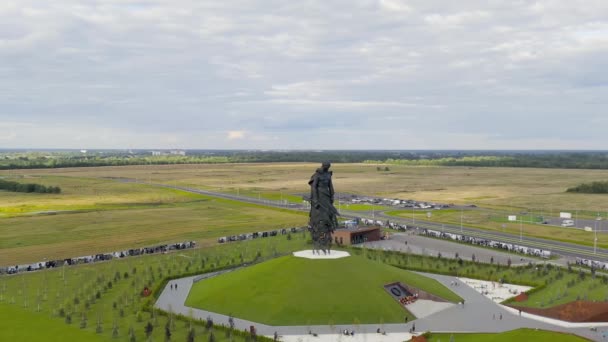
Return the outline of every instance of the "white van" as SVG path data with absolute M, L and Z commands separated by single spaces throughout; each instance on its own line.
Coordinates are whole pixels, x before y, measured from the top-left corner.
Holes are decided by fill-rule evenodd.
M 567 220 L 563 220 L 561 226 L 564 227 L 570 227 L 574 226 L 574 221 L 569 219 L 565 219 Z

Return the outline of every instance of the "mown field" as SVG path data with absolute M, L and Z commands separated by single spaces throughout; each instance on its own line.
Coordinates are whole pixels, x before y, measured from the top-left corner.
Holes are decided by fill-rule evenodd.
M 0 266 L 79 256 L 164 243 L 193 240 L 201 244 L 211 243 L 218 237 L 247 232 L 267 230 L 302 225 L 307 222 L 306 214 L 214 198 L 141 184 L 117 182 L 113 180 L 64 177 L 37 177 L 39 183 L 60 184 L 65 194 L 28 194 L 0 192 L 3 200 L 0 210 L 6 216 L 0 219 Z
M 129 178 L 144 182 L 186 186 L 269 199 L 301 203 L 301 195 L 309 192 L 308 179 L 319 165 L 308 163 L 261 163 L 247 164 L 157 165 L 1 171 L 0 177 L 63 188 L 61 194 L 28 194 L 0 191 L 0 265 L 37 261 L 46 258 L 68 257 L 162 242 L 190 240 L 207 243 L 219 236 L 306 224 L 306 215 L 209 198 L 184 192 L 141 184 L 120 182 L 119 178 Z M 608 178 L 608 171 L 551 169 L 444 167 L 414 167 L 390 165 L 390 171 L 377 171 L 376 166 L 368 164 L 333 164 L 335 189 L 339 192 L 463 204 L 474 204 L 488 208 L 508 211 L 549 212 L 555 215 L 560 211 L 579 211 L 580 218 L 601 215 L 605 218 L 608 207 L 608 195 L 566 194 L 565 189 L 580 183 Z M 524 223 L 524 234 L 586 244 L 592 244 L 588 233 Z M 480 211 L 466 213 L 464 223 L 471 226 L 519 233 L 519 225 L 500 221 Z M 433 213 L 432 220 L 460 224 L 459 213 Z M 351 211 L 369 211 L 373 206 L 343 204 L 340 209 Z M 601 234 L 598 246 L 608 246 L 607 234 Z M 425 219 L 425 213 L 418 213 L 416 218 Z M 382 206 L 374 206 L 372 210 L 383 210 Z M 400 214 L 409 219 L 408 211 Z
M 581 210 L 604 213 L 608 210 L 608 195 L 593 195 L 566 193 L 566 189 L 580 183 L 608 179 L 608 170 L 598 170 L 511 168 L 437 167 L 415 167 L 390 165 L 390 171 L 377 171 L 374 164 L 333 164 L 336 191 L 443 202 L 447 203 L 474 204 L 490 207 L 518 207 L 536 211 Z M 152 182 L 194 186 L 221 191 L 249 191 L 254 195 L 267 193 L 275 196 L 305 193 L 309 191 L 308 180 L 319 165 L 310 163 L 260 163 L 255 164 L 152 165 L 148 166 L 106 167 L 34 170 L 1 171 L 0 175 L 16 174 L 39 175 L 58 175 L 89 178 L 106 177 L 127 177 Z

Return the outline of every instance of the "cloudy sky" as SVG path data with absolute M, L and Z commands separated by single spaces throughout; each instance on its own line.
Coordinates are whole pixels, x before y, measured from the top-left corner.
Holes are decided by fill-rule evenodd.
M 0 3 L 0 148 L 213 148 L 310 149 L 608 149 L 608 0 L 404 1 L 325 1 L 203 1 L 55 0 L 51 1 L 5 0 Z

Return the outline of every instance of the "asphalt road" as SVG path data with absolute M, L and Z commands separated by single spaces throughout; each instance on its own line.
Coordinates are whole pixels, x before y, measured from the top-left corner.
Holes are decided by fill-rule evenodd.
M 608 249 L 598 248 L 595 252 L 593 247 L 558 241 L 525 236 L 521 237 L 513 234 L 467 227 L 462 227 L 455 225 L 443 224 L 425 221 L 415 220 L 415 226 L 440 231 L 466 235 L 468 236 L 488 239 L 506 243 L 511 243 L 523 246 L 548 250 L 554 253 L 570 258 L 574 258 L 578 257 L 600 261 L 608 262 Z M 307 206 L 300 204 L 292 204 L 284 202 L 217 192 L 185 187 L 151 183 L 145 183 L 151 185 L 168 188 L 215 197 L 256 204 L 302 211 L 308 210 Z M 375 212 L 374 216 L 376 220 L 390 221 L 409 225 L 413 224 L 410 220 L 387 215 L 381 212 Z M 342 217 L 349 218 L 359 217 L 372 218 L 369 213 L 361 212 L 352 212 L 342 211 Z M 128 182 L 138 182 L 130 179 L 121 179 L 121 181 Z M 589 233 L 591 243 L 593 238 L 593 233 Z
M 496 231 L 491 231 L 467 227 L 462 227 L 455 225 L 444 224 L 424 221 L 415 220 L 415 226 L 440 231 L 482 238 L 529 247 L 538 248 L 568 257 L 573 258 L 578 257 L 608 262 L 608 249 L 597 248 L 595 254 L 593 247 L 552 240 L 538 238 L 525 236 L 521 237 L 513 234 Z M 376 213 L 374 217 L 386 220 L 411 225 L 411 220 L 397 218 L 381 213 Z M 590 243 L 594 235 L 590 232 Z

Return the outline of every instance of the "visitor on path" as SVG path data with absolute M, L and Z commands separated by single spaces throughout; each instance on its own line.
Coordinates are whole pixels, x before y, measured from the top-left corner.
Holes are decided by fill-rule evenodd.
M 177 290 L 178 285 L 176 282 L 175 284 L 174 287 L 175 285 L 175 290 Z
M 502 320 L 502 313 L 500 313 L 499 319 Z
M 275 330 L 274 335 L 274 341 L 278 341 L 278 334 Z

